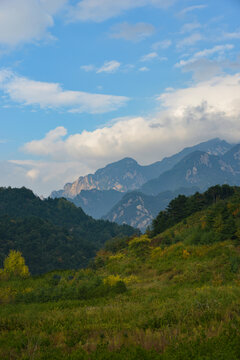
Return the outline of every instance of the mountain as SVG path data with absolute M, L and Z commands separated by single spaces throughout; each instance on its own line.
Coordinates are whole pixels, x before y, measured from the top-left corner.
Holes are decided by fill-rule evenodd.
M 125 193 L 114 190 L 99 190 L 94 189 L 90 190 L 82 190 L 81 193 L 72 199 L 68 199 L 71 201 L 78 207 L 81 207 L 86 214 L 91 215 L 94 219 L 99 219 L 103 216 L 117 203 L 121 200 Z
M 96 171 L 95 174 L 91 174 L 78 178 L 74 183 L 65 185 L 63 190 L 57 191 L 52 192 L 51 197 L 62 197 L 73 198 L 77 195 L 83 190 L 90 190 L 94 189 L 99 190 L 115 190 L 121 192 L 125 192 L 129 190 L 133 190 L 138 188 L 149 179 L 152 178 L 145 174 L 143 170 L 144 167 L 140 166 L 134 159 L 128 158 L 124 158 L 124 159 L 110 164 L 103 168 Z
M 119 224 L 128 224 L 143 231 L 145 231 L 147 227 L 151 225 L 152 221 L 157 215 L 159 211 L 165 209 L 170 201 L 178 195 L 180 194 L 189 195 L 194 193 L 200 189 L 195 187 L 187 189 L 182 188 L 175 191 L 166 191 L 155 196 L 147 195 L 140 192 L 133 191 L 126 194 L 103 218 L 103 219 L 115 222 Z
M 190 195 L 195 191 L 203 191 L 209 187 L 218 184 L 240 185 L 240 145 L 236 145 L 225 154 L 223 150 L 223 156 L 211 155 L 205 152 L 197 151 L 191 153 L 187 155 L 175 165 L 172 169 L 165 172 L 155 179 L 149 181 L 143 185 L 138 193 L 131 192 L 124 196 L 103 218 L 122 224 L 125 223 L 137 227 L 143 231 L 151 224 L 152 220 L 157 214 L 158 211 L 163 210 L 174 197 L 180 194 Z
M 188 155 L 196 151 L 202 151 L 207 153 L 211 155 L 221 156 L 223 155 L 230 150 L 233 146 L 225 141 L 218 138 L 214 138 L 205 142 L 200 143 L 191 147 L 187 147 L 178 153 L 173 155 L 169 157 L 166 157 L 162 160 L 150 165 L 152 169 L 156 169 L 156 173 L 160 174 L 155 176 L 156 177 L 165 172 L 169 170 L 174 166 L 180 161 Z
M 42 200 L 34 195 L 31 191 L 25 188 L 20 189 L 4 188 L 0 188 L 0 264 L 11 249 L 18 250 L 22 252 L 30 269 L 31 273 L 37 274 L 56 269 L 62 269 L 77 268 L 86 266 L 89 261 L 95 254 L 98 249 L 108 240 L 114 237 L 121 237 L 139 232 L 127 225 L 122 226 L 102 220 L 95 220 L 91 217 L 85 214 L 81 208 L 77 208 L 74 204 L 64 199 L 50 199 Z
M 98 170 L 93 174 L 79 177 L 74 183 L 69 183 L 64 186 L 63 190 L 53 191 L 51 195 L 52 198 L 61 197 L 65 197 L 69 199 L 72 199 L 78 195 L 83 190 L 90 190 L 94 189 L 99 190 L 115 190 L 121 192 L 125 192 L 139 189 L 146 182 L 157 177 L 163 173 L 169 170 L 185 157 L 187 155 L 197 150 L 206 152 L 215 155 L 224 155 L 232 146 L 225 141 L 217 138 L 195 145 L 196 146 L 186 148 L 177 154 L 163 159 L 150 165 L 144 166 L 139 165 L 134 159 L 129 158 L 125 158 L 119 161 L 110 164 L 103 168 Z
M 229 172 L 230 171 L 237 173 L 240 173 L 240 144 L 238 144 L 233 147 L 226 153 L 224 154 L 222 158 L 223 162 L 228 164 L 229 168 Z
M 156 195 L 162 191 L 171 190 L 173 191 L 179 187 L 189 187 L 196 186 L 203 190 L 213 185 L 227 183 L 231 185 L 236 185 L 240 184 L 240 178 L 238 174 L 229 163 L 223 160 L 228 158 L 228 153 L 225 153 L 223 157 L 218 156 L 199 151 L 195 151 L 187 156 L 178 163 L 170 170 L 162 174 L 157 178 L 149 181 L 142 186 L 140 190 L 144 193 L 150 195 Z M 237 164 L 235 160 L 235 168 Z
M 188 181 L 183 181 L 179 184 L 176 178 L 173 182 L 171 170 L 180 162 L 184 160 L 174 171 L 177 171 L 176 176 L 180 176 L 180 168 L 185 166 L 186 158 L 195 152 L 200 151 L 213 156 L 225 156 L 234 146 L 223 140 L 216 138 L 184 149 L 173 156 L 167 157 L 162 160 L 146 166 L 141 166 L 134 160 L 130 158 L 126 158 L 114 163 L 108 165 L 104 168 L 98 170 L 93 174 L 81 177 L 71 184 L 66 184 L 63 190 L 57 191 L 53 191 L 51 195 L 52 198 L 64 197 L 73 202 L 76 206 L 80 206 L 87 214 L 97 219 L 102 217 L 120 224 L 124 223 L 133 224 L 143 230 L 150 224 L 153 218 L 159 210 L 164 208 L 173 196 L 180 194 L 175 191 L 181 187 L 188 187 L 205 188 L 219 182 L 218 181 L 219 170 L 216 174 L 216 177 L 209 182 L 206 182 L 206 174 L 203 175 L 205 183 L 198 182 L 196 177 L 188 175 Z M 174 192 L 165 198 L 149 198 L 145 195 L 156 195 L 166 191 Z M 159 176 L 164 180 L 162 186 L 155 185 Z M 190 164 L 191 160 L 187 160 L 194 173 L 195 165 Z M 230 167 L 223 161 L 221 166 Z M 199 176 L 201 176 L 202 169 L 199 168 Z M 170 181 L 167 176 L 171 177 Z

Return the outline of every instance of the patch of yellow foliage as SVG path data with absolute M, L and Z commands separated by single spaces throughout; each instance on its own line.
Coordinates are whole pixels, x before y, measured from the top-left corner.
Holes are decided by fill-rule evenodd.
M 139 237 L 137 237 L 135 238 L 130 241 L 129 244 L 130 247 L 135 244 L 144 243 L 149 243 L 152 241 L 147 237 L 149 236 L 143 235 Z
M 121 277 L 118 275 L 110 275 L 103 280 L 104 284 L 106 284 L 111 286 L 115 286 L 119 281 L 122 281 Z
M 157 247 L 153 249 L 151 253 L 151 259 L 155 260 L 156 259 L 163 256 L 164 255 L 164 251 L 161 247 Z
M 109 260 L 115 261 L 116 260 L 120 260 L 124 258 L 125 257 L 124 254 L 120 253 L 117 253 L 119 254 L 109 256 Z
M 185 258 L 185 259 L 189 257 L 190 255 L 190 254 L 185 248 L 183 251 L 183 258 Z
M 127 277 L 122 277 L 119 275 L 110 275 L 103 280 L 104 284 L 111 285 L 109 286 L 114 286 L 120 281 L 124 282 L 127 286 L 128 285 L 132 283 L 137 283 L 139 281 L 136 275 L 131 275 Z
M 12 277 L 17 277 L 26 278 L 30 276 L 30 273 L 28 268 L 25 263 L 25 260 L 22 255 L 20 251 L 10 250 L 9 254 L 4 261 L 4 268 L 0 273 L 1 277 L 7 278 Z

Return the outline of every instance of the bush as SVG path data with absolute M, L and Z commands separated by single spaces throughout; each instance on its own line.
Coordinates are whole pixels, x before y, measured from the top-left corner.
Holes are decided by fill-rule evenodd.
M 28 268 L 25 264 L 25 260 L 22 255 L 20 251 L 10 250 L 9 254 L 4 261 L 4 269 L 1 271 L 0 276 L 4 277 L 5 278 L 14 278 L 18 277 L 22 278 L 26 278 L 30 276 L 30 273 Z

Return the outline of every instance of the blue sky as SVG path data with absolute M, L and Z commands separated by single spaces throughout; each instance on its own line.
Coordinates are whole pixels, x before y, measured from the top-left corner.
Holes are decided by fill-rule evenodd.
M 177 152 L 182 148 L 217 136 L 233 142 L 240 141 L 240 0 L 213 0 L 209 1 L 183 0 L 27 0 L 0 0 L 0 186 L 26 186 L 32 188 L 36 193 L 45 195 L 82 175 L 92 172 L 110 162 L 129 156 L 133 157 L 142 164 L 150 163 Z

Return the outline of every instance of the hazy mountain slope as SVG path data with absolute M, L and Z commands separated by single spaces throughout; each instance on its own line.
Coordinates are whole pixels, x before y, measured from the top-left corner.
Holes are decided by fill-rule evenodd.
M 151 225 L 152 221 L 157 215 L 159 211 L 165 209 L 169 202 L 178 195 L 181 194 L 189 195 L 195 193 L 199 188 L 194 187 L 187 189 L 182 188 L 173 192 L 171 191 L 166 191 L 155 196 L 147 195 L 140 192 L 131 192 L 126 194 L 103 218 L 107 220 L 116 222 L 119 224 L 128 224 L 134 227 L 138 228 L 142 231 L 145 231 L 146 227 Z
M 222 160 L 226 163 L 227 163 L 229 167 L 229 171 L 235 172 L 236 173 L 240 173 L 240 144 L 238 144 L 233 147 L 226 153 L 223 155 Z
M 96 219 L 100 219 L 103 216 L 117 203 L 121 200 L 125 193 L 114 190 L 98 190 L 94 189 L 92 190 L 82 190 L 82 192 L 72 199 L 68 199 L 71 201 L 77 206 L 82 208 L 85 213 L 91 216 Z
M 169 157 L 164 158 L 164 159 L 149 166 L 149 167 L 153 173 L 155 169 L 155 175 L 157 175 L 153 177 L 157 177 L 164 172 L 169 170 L 185 157 L 189 154 L 196 151 L 202 151 L 207 153 L 211 155 L 222 155 L 229 151 L 233 146 L 225 141 L 218 138 L 217 138 L 204 142 L 200 143 L 191 147 L 184 148 L 182 151 Z
M 94 189 L 99 190 L 114 190 L 122 192 L 125 192 L 138 189 L 146 182 L 157 177 L 164 172 L 171 169 L 175 165 L 187 155 L 194 151 L 199 150 L 216 155 L 223 154 L 233 147 L 225 141 L 217 138 L 195 145 L 196 146 L 186 148 L 177 154 L 166 158 L 162 160 L 146 166 L 141 166 L 133 159 L 129 158 L 125 158 L 119 161 L 110 164 L 103 168 L 98 170 L 93 174 L 82 176 L 73 183 L 69 183 L 65 185 L 63 190 L 55 191 L 52 192 L 51 197 L 65 197 L 70 199 L 75 197 L 83 190 L 90 190 Z
M 81 177 L 71 184 L 66 184 L 63 190 L 57 191 L 52 192 L 51 197 L 62 197 L 73 198 L 77 195 L 83 190 L 90 190 L 94 189 L 99 190 L 114 190 L 124 192 L 129 190 L 133 190 L 138 188 L 150 178 L 143 174 L 142 167 L 133 159 L 129 158 L 125 158 L 119 161 L 109 164 L 105 168 L 97 170 L 94 174 L 90 174 L 86 176 Z
M 140 190 L 145 194 L 156 195 L 161 192 L 167 190 L 174 190 L 179 187 L 189 187 L 196 186 L 203 190 L 213 185 L 227 183 L 231 185 L 238 185 L 240 180 L 236 173 L 232 169 L 222 158 L 217 156 L 208 154 L 200 151 L 197 151 L 187 156 L 170 170 L 164 173 L 157 178 L 149 181 L 142 186 Z

